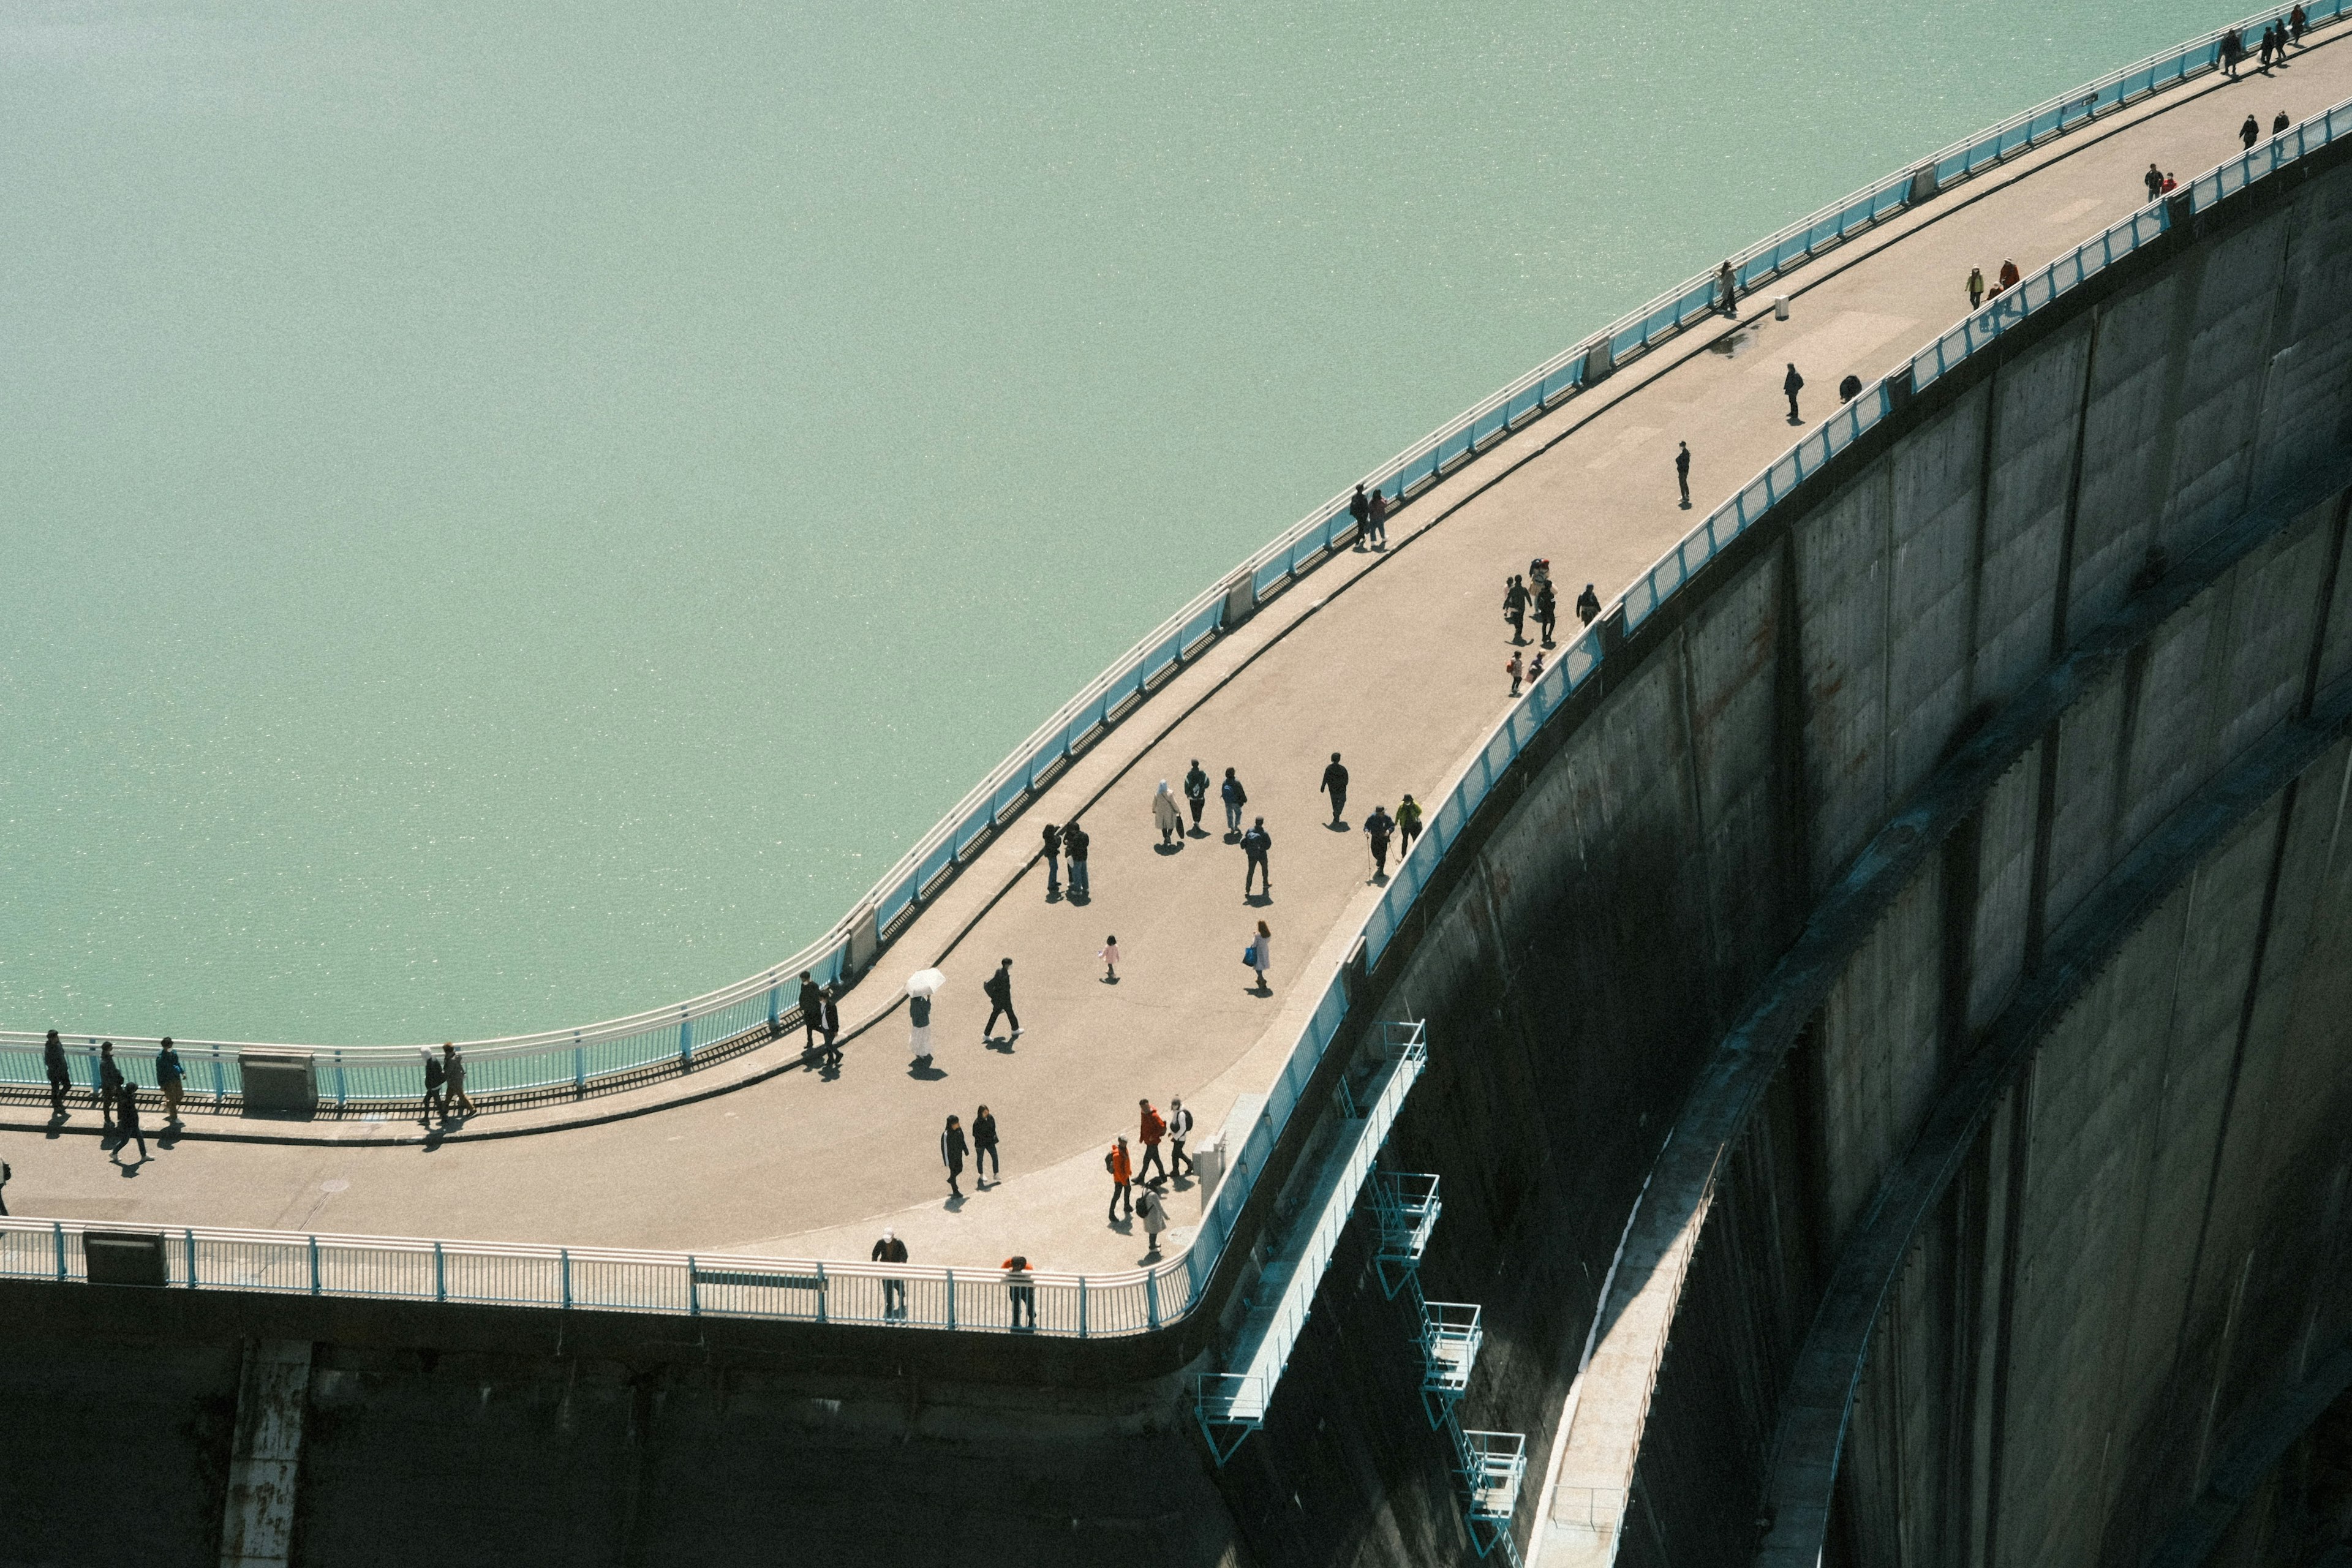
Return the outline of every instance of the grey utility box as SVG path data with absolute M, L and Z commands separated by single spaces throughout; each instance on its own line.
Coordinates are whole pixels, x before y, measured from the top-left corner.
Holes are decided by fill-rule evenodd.
M 238 1061 L 243 1089 L 243 1107 L 247 1115 L 310 1118 L 316 1111 L 317 1095 L 311 1054 L 299 1051 L 250 1051 L 239 1053 Z
M 163 1250 L 163 1237 L 153 1233 L 91 1230 L 82 1234 L 86 1279 L 92 1284 L 163 1287 L 168 1283 Z

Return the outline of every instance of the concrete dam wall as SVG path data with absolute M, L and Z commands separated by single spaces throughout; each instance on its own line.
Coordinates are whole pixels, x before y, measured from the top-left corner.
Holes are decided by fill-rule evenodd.
M 2326 1413 L 2352 1377 L 2352 846 L 2339 842 L 2352 767 L 2352 574 L 2344 563 L 2352 454 L 2352 167 L 2321 155 L 2170 231 L 1973 355 L 1831 461 L 1612 648 L 1482 808 L 1362 987 L 1361 1017 L 1426 1018 L 1432 1057 L 1387 1145 L 1395 1167 L 1441 1176 L 1445 1207 L 1419 1272 L 1427 1297 L 1481 1306 L 1486 1336 L 1460 1422 L 1526 1436 L 1530 1465 L 1510 1549 L 1529 1563 L 2109 1563 L 2276 1560 L 2324 1542 L 2328 1466 L 2352 1424 Z M 1344 1233 L 1263 1426 L 1217 1466 L 1193 1423 L 1191 1377 L 1215 1368 L 1262 1281 L 1247 1259 L 1298 1207 L 1317 1119 L 1298 1117 L 1201 1310 L 1160 1334 L 1087 1342 L 737 1321 L 5 1282 L 0 1563 L 757 1563 L 1419 1564 L 1474 1561 L 1447 1447 L 1422 1403 L 1412 1304 L 1383 1290 L 1362 1222 Z

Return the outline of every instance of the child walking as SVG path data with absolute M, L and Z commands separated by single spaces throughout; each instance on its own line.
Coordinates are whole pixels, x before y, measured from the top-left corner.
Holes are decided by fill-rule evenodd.
M 1106 964 L 1105 983 L 1117 984 L 1118 978 L 1116 971 L 1119 954 L 1116 934 L 1107 936 L 1104 947 L 1098 952 L 1098 956 Z

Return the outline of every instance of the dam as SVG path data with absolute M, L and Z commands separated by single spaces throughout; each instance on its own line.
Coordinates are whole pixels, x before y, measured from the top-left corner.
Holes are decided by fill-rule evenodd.
M 2274 79 L 2290 124 L 2239 146 L 2251 94 L 2206 39 L 2000 127 L 1737 258 L 1728 312 L 1706 275 L 1545 366 L 1368 481 L 1399 502 L 1376 549 L 1336 510 L 1223 580 L 1040 733 L 805 963 L 604 1039 L 479 1047 L 482 1115 L 420 1129 L 405 1060 L 192 1043 L 188 1129 L 124 1198 L 84 1100 L 47 1118 L 31 1039 L 11 1037 L 11 1220 L 0 1236 L 18 1451 L 0 1490 L 26 1562 L 131 1550 L 178 1562 L 404 1561 L 406 1500 L 438 1499 L 447 1561 L 1060 1561 L 1145 1551 L 1186 1563 L 2309 1561 L 2343 1543 L 2347 1309 L 2345 784 L 2352 775 L 2352 585 L 2341 569 L 2351 475 L 2351 62 L 2330 13 Z M 1092 1222 L 1103 1142 L 1173 1093 L 1196 1108 L 1206 1171 L 1172 1193 L 1166 1248 Z M 1276 834 L 1280 893 L 1250 904 L 1214 832 L 1152 845 L 1150 800 L 1192 759 L 1239 756 Z M 1605 595 L 1539 679 L 1507 694 L 1496 584 L 1531 553 Z M 944 1209 L 929 1142 L 977 1093 L 1006 1121 L 1015 1173 Z M 842 984 L 848 1064 L 813 1071 L 787 988 L 803 966 Z M 1079 818 L 1098 838 L 1091 902 L 1045 898 L 1034 826 Z M 939 1078 L 903 1073 L 904 975 L 940 967 Z M 1414 793 L 1429 831 L 1376 878 L 1351 819 Z M 1024 1036 L 982 1045 L 980 976 L 1015 955 Z M 92 1521 L 68 1500 L 134 1452 L 141 1505 Z M 1277 984 L 1244 990 L 1232 956 L 1258 918 L 1276 927 Z M 2026 272 L 1962 315 L 1957 279 L 2006 254 Z M 1315 788 L 1331 750 L 1354 770 L 1346 815 Z M 864 1245 L 887 1218 L 915 1258 L 876 1265 Z M 1114 987 L 1093 955 L 1113 928 L 1129 957 Z M 1805 367 L 1804 413 L 1782 414 L 1782 365 Z M 1663 458 L 1695 450 L 1687 514 Z M 2147 163 L 2195 173 L 2147 201 Z

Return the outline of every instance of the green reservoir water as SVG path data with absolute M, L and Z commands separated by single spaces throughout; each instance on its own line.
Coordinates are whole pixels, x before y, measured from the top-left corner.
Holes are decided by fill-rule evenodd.
M 1784 7 L 1335 0 L 1256 4 L 278 5 L 18 0 L 0 30 L 0 1026 L 336 1043 L 463 1037 L 582 1022 L 672 1001 L 765 967 L 824 929 L 1014 742 L 1144 629 L 1358 472 L 1621 310 L 1862 182 L 2042 97 L 2228 18 L 2177 0 L 2120 5 L 1804 0 Z

